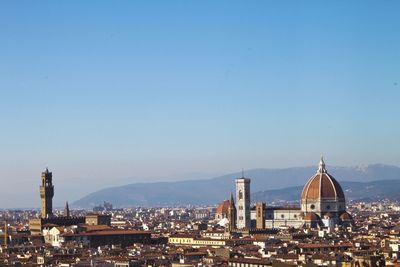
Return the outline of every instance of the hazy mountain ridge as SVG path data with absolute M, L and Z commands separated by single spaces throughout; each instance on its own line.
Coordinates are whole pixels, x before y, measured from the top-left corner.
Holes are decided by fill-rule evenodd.
M 106 188 L 92 193 L 80 199 L 73 204 L 77 207 L 89 207 L 108 201 L 119 207 L 128 206 L 160 206 L 183 205 L 191 204 L 196 205 L 214 204 L 229 197 L 230 192 L 234 192 L 235 185 L 234 179 L 242 175 L 239 173 L 234 173 L 214 178 L 202 180 L 192 180 L 172 182 L 136 183 L 115 187 Z M 261 191 L 265 191 L 272 196 L 278 199 L 279 193 L 286 190 L 286 195 L 295 200 L 299 199 L 302 187 L 305 183 L 316 171 L 316 166 L 311 167 L 297 167 L 281 169 L 254 169 L 245 171 L 245 176 L 252 179 L 251 189 L 254 197 L 253 200 L 262 199 Z M 327 169 L 338 181 L 347 181 L 342 185 L 345 191 L 346 197 L 359 196 L 363 194 L 361 192 L 368 193 L 364 190 L 357 193 L 357 186 L 352 186 L 347 183 L 356 182 L 362 184 L 374 181 L 385 180 L 391 180 L 387 183 L 395 183 L 396 179 L 400 181 L 400 168 L 396 166 L 392 166 L 380 164 L 372 164 L 352 167 L 328 166 Z M 381 190 L 383 195 L 385 191 L 390 191 L 393 187 L 398 188 L 396 184 Z M 379 182 L 371 185 L 379 186 Z M 267 196 L 267 201 L 273 200 Z
M 400 193 L 398 189 L 400 186 L 400 179 L 398 180 L 381 180 L 369 182 L 357 182 L 341 181 L 340 183 L 345 194 L 347 200 L 376 200 L 384 198 L 400 200 Z M 302 186 L 298 186 L 294 187 L 290 187 L 281 189 L 260 191 L 252 194 L 252 202 L 261 201 L 268 203 L 275 202 L 299 202 L 301 193 L 303 188 Z

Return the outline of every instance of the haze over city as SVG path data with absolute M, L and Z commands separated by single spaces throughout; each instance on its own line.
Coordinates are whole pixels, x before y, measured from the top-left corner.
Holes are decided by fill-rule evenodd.
M 68 199 L 72 201 L 101 188 L 142 181 L 167 181 L 210 178 L 244 169 L 263 168 L 280 168 L 315 165 L 322 153 L 328 160 L 328 165 L 343 166 L 378 163 L 400 166 L 400 127 L 398 120 L 400 113 L 400 61 L 399 2 L 346 1 L 293 3 L 284 1 L 243 3 L 228 1 L 212 1 L 191 2 L 167 1 L 154 4 L 150 1 L 113 3 L 104 1 L 63 3 L 47 1 L 29 2 L 0 2 L 1 39 L 0 44 L 0 133 L 0 181 L 7 190 L 0 195 L 0 207 L 38 207 L 37 194 L 40 174 L 47 166 L 52 171 L 60 204 Z M 24 199 L 14 194 L 15 187 L 24 195 L 35 197 Z
M 124 1 L 39 1 L 13 0 L 0 3 L 0 266 L 133 267 L 400 267 L 400 105 L 400 2 L 395 0 L 277 1 L 184 1 L 180 0 Z

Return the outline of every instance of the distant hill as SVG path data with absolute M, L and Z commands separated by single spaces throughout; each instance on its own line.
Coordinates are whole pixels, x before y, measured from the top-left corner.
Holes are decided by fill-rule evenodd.
M 363 182 L 355 182 L 341 181 L 340 183 L 345 194 L 347 200 L 375 200 L 385 198 L 396 200 L 400 200 L 400 180 L 379 180 L 381 181 Z M 292 202 L 299 202 L 301 193 L 303 188 L 302 186 L 298 186 L 294 187 L 290 187 L 281 189 L 260 191 L 253 193 L 251 197 L 253 202 L 262 201 L 267 203 Z
M 106 201 L 110 202 L 119 207 L 134 206 L 162 206 L 185 205 L 189 204 L 198 205 L 214 204 L 229 197 L 230 192 L 234 192 L 235 186 L 234 179 L 242 175 L 239 172 L 205 180 L 192 180 L 173 182 L 139 183 L 130 184 L 123 186 L 106 188 L 90 194 L 76 201 L 73 205 L 76 207 L 88 208 Z M 254 169 L 245 171 L 245 176 L 251 178 L 251 189 L 255 200 L 264 198 L 269 201 L 286 197 L 289 200 L 298 200 L 300 196 L 300 191 L 305 183 L 316 171 L 316 166 L 312 167 L 297 167 L 282 169 Z M 368 193 L 367 189 L 359 191 L 356 186 L 369 182 L 383 180 L 391 180 L 381 184 L 375 182 L 370 185 L 376 188 L 381 188 L 383 194 L 392 194 L 393 186 L 399 188 L 397 185 L 391 184 L 400 181 L 400 167 L 378 164 L 353 167 L 327 167 L 328 171 L 339 181 L 348 181 L 343 184 L 344 190 L 351 190 L 345 192 L 347 197 L 358 196 Z M 350 182 L 358 182 L 352 186 Z M 383 184 L 388 183 L 386 188 Z

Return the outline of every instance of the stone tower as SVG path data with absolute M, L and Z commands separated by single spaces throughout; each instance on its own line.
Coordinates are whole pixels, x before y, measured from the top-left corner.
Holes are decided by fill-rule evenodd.
M 47 167 L 46 169 L 43 173 L 42 171 L 41 177 L 42 183 L 40 187 L 41 207 L 41 217 L 44 218 L 48 218 L 52 216 L 53 214 L 52 207 L 52 201 L 54 194 L 54 187 L 52 183 L 52 173 L 48 171 Z
M 265 203 L 259 202 L 257 202 L 256 205 L 256 228 L 259 229 L 265 229 L 265 210 L 266 206 Z
M 228 210 L 229 228 L 229 232 L 231 232 L 236 229 L 236 209 L 234 200 L 233 195 L 231 192 L 229 207 Z
M 69 218 L 70 216 L 70 211 L 68 202 L 67 200 L 64 210 L 64 217 L 65 217 Z
M 242 177 L 236 179 L 236 189 L 237 211 L 237 218 L 236 223 L 237 229 L 249 228 L 251 227 L 250 212 L 250 179 L 246 178 L 242 175 Z

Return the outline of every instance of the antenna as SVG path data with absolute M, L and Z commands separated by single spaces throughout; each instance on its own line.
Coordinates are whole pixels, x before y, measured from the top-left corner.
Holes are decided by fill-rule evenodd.
M 244 178 L 244 169 L 242 167 L 242 178 Z

